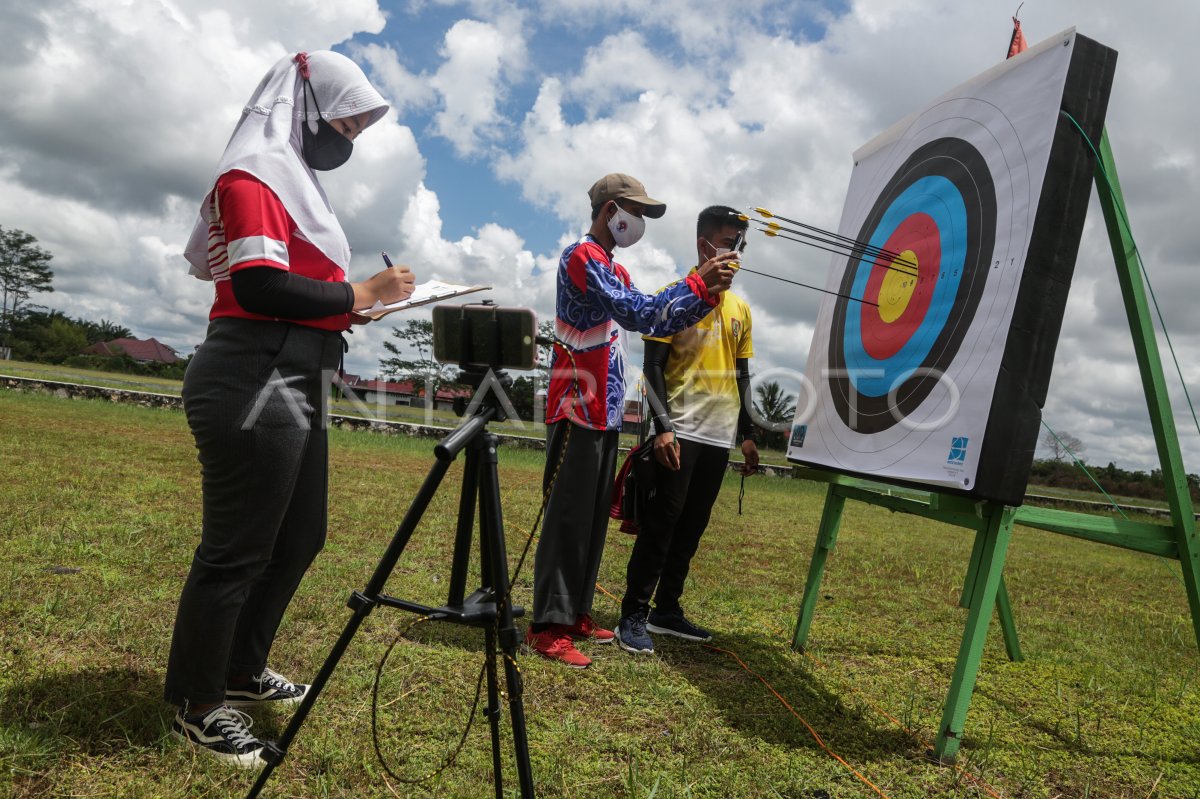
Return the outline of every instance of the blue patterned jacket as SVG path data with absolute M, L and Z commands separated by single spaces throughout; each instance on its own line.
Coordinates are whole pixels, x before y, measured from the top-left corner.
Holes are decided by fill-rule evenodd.
M 623 418 L 626 356 L 621 327 L 655 337 L 671 336 L 703 319 L 720 301 L 720 295 L 710 296 L 702 279 L 694 273 L 654 294 L 645 294 L 632 285 L 628 272 L 588 234 L 583 239 L 567 247 L 560 258 L 557 280 L 555 331 L 556 338 L 547 401 L 547 424 L 566 418 L 579 425 L 596 430 L 620 430 Z

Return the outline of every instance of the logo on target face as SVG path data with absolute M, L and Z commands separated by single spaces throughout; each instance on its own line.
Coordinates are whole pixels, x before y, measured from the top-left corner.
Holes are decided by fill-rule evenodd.
M 790 443 L 790 446 L 796 448 L 803 447 L 807 432 L 807 425 L 797 425 L 793 427 Z
M 966 437 L 953 437 L 947 461 L 947 463 L 956 464 L 965 463 L 969 439 Z
M 626 221 L 620 220 L 617 225 L 618 232 L 624 232 L 628 226 Z

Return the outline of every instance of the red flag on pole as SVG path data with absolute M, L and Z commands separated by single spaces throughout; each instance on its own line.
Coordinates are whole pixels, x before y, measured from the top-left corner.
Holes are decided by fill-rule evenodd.
M 1020 20 L 1015 14 L 1012 19 L 1013 23 L 1013 31 L 1007 56 L 1006 58 L 1011 58 L 1027 49 L 1028 45 L 1022 30 Z M 1019 15 L 1022 4 L 1018 8 L 1016 14 Z

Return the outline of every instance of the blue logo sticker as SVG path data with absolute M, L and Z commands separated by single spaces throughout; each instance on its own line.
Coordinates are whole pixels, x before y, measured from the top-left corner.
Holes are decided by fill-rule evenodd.
M 949 463 L 965 463 L 969 438 L 967 437 L 953 437 L 947 461 Z
M 795 425 L 792 430 L 792 434 L 790 444 L 791 447 L 799 448 L 803 446 L 807 431 L 807 425 Z

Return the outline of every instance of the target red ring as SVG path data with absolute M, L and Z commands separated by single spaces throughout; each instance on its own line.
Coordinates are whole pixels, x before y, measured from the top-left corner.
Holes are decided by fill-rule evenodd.
M 941 263 L 940 237 L 936 221 L 928 214 L 917 211 L 900 223 L 884 245 L 884 249 L 894 253 L 910 253 L 918 268 L 914 269 L 902 263 L 893 264 L 891 260 L 877 259 L 863 297 L 876 305 L 861 304 L 862 345 L 866 353 L 874 359 L 885 360 L 895 355 L 921 327 L 931 303 Z M 909 270 L 916 274 L 903 274 Z

